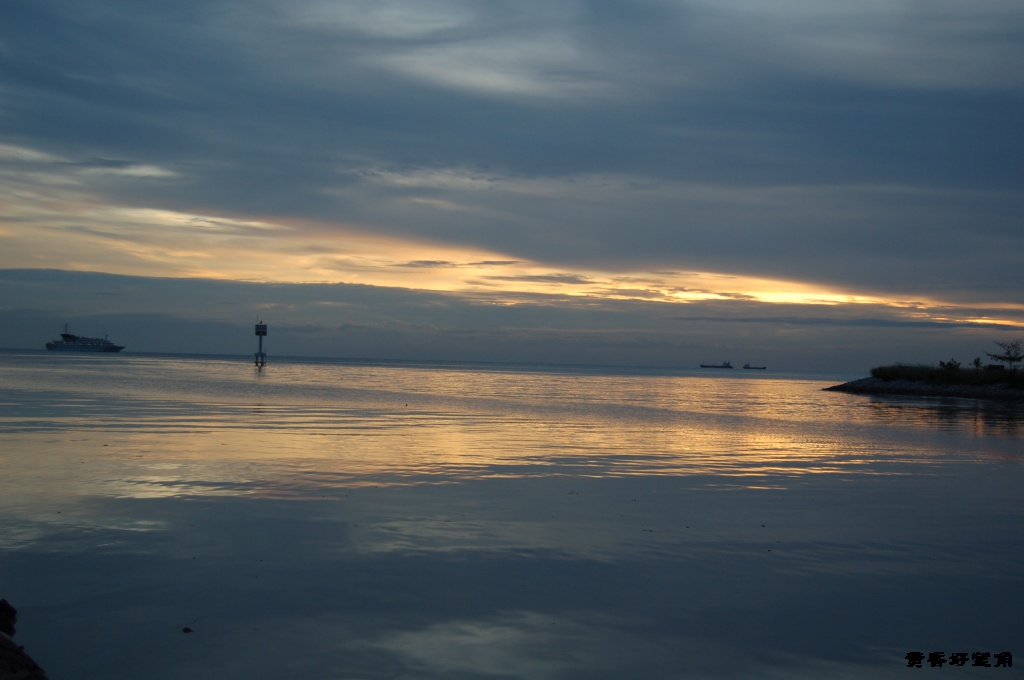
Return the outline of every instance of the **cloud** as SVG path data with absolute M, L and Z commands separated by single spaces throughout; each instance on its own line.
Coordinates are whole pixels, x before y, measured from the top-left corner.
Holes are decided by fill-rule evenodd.
M 1023 83 L 1018 69 L 1004 67 L 1011 64 L 1021 65 L 1022 56 L 1016 42 L 1022 27 L 1020 9 L 1010 0 L 988 0 L 968 5 L 950 0 L 922 4 L 904 0 L 889 2 L 878 0 L 855 3 L 827 2 L 779 2 L 768 5 L 748 0 L 700 1 L 694 3 L 707 22 L 738 31 L 724 41 L 725 45 L 747 44 L 750 57 L 756 56 L 766 64 L 821 78 L 842 79 L 878 85 L 903 86 L 928 89 L 943 88 L 1020 90 Z
M 1011 0 L 839 3 L 653 0 L 637 2 L 406 0 L 277 3 L 181 2 L 155 6 L 61 1 L 7 4 L 0 29 L 3 130 L 0 134 L 0 266 L 100 271 L 146 276 L 357 283 L 484 296 L 493 304 L 513 305 L 538 294 L 565 306 L 614 299 L 680 304 L 720 302 L 852 305 L 922 300 L 933 317 L 950 305 L 969 323 L 1000 323 L 1020 312 L 1023 193 L 1024 9 Z
M 762 302 L 727 299 L 705 299 L 687 304 L 690 314 L 666 314 L 666 307 L 643 300 L 550 295 L 535 293 L 452 293 L 349 284 L 291 284 L 117 276 L 33 269 L 0 271 L 0 284 L 5 292 L 0 308 L 0 348 L 39 348 L 66 323 L 84 335 L 109 335 L 135 352 L 188 352 L 244 355 L 251 352 L 252 324 L 257 315 L 269 324 L 268 351 L 273 355 L 323 356 L 457 361 L 464 360 L 546 363 L 576 363 L 689 367 L 730 356 L 770 364 L 773 369 L 862 371 L 885 362 L 975 356 L 989 348 L 993 339 L 1024 329 L 1024 318 L 967 322 L 972 309 L 946 309 L 944 319 L 930 319 L 919 309 L 863 305 L 852 310 L 841 306 L 773 305 L 774 314 L 767 315 Z
M 929 329 L 962 328 L 1011 331 L 1016 332 L 1024 332 L 1024 321 L 1014 323 L 1002 322 L 943 320 L 921 320 L 907 319 L 812 317 L 720 317 L 678 316 L 671 318 L 676 321 L 689 323 L 696 322 L 758 324 L 780 325 L 877 328 L 916 328 Z
M 594 283 L 590 278 L 576 274 L 558 273 L 560 274 L 545 274 L 514 276 L 488 276 L 483 278 L 490 280 L 497 281 L 545 282 L 574 285 L 588 285 Z

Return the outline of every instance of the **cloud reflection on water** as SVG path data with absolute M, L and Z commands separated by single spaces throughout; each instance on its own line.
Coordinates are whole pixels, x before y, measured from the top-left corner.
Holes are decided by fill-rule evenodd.
M 74 364 L 56 392 L 32 387 L 32 367 L 0 367 L 4 402 L 12 404 L 0 425 L 0 566 L 8 594 L 28 614 L 19 634 L 54 676 L 173 678 L 257 677 L 268 672 L 311 677 L 524 678 L 676 677 L 687 672 L 712 677 L 903 677 L 903 654 L 912 647 L 1009 646 L 1019 612 L 1024 541 L 1020 522 L 1018 441 L 1011 432 L 975 428 L 971 417 L 946 419 L 955 427 L 899 416 L 900 408 L 821 391 L 822 381 L 497 372 L 383 367 L 284 365 L 259 377 L 231 362 L 197 361 L 155 372 L 147 360 L 123 362 L 120 374 L 103 379 L 102 364 Z M 177 625 L 197 630 L 184 640 Z
M 935 452 L 932 443 L 915 431 L 888 451 L 861 448 L 862 429 L 916 421 L 926 427 L 933 412 L 948 429 L 978 434 L 1013 430 L 1015 421 L 959 408 L 936 411 L 898 404 L 884 407 L 841 395 L 820 396 L 821 381 L 750 380 L 679 377 L 586 376 L 337 366 L 288 366 L 285 379 L 270 373 L 254 382 L 240 379 L 237 365 L 209 361 L 215 371 L 201 393 L 189 388 L 186 372 L 152 380 L 144 361 L 135 374 L 122 375 L 105 393 L 90 382 L 67 381 L 57 396 L 13 388 L 13 399 L 32 412 L 31 420 L 12 415 L 1 426 L 8 437 L 20 432 L 37 457 L 102 453 L 98 461 L 119 461 L 119 470 L 103 477 L 98 494 L 176 496 L 222 494 L 299 497 L 341 485 L 443 483 L 478 478 L 548 475 L 555 467 L 588 476 L 715 474 L 747 479 L 755 487 L 762 478 L 855 470 L 882 456 L 893 463 L 930 460 Z M 84 442 L 47 447 L 54 431 L 79 433 Z M 307 374 L 306 395 L 296 394 L 294 380 Z M 876 464 L 873 475 L 886 471 Z

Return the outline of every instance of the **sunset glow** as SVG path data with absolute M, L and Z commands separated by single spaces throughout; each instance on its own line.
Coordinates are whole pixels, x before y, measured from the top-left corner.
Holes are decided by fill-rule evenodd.
M 793 6 L 734 2 L 573 4 L 438 2 L 335 3 L 296 0 L 285 14 L 223 4 L 167 9 L 180 32 L 155 32 L 147 12 L 96 12 L 57 0 L 58 9 L 24 3 L 4 24 L 0 153 L 0 272 L 7 345 L 30 346 L 72 317 L 91 327 L 147 328 L 140 348 L 183 349 L 164 325 L 230 323 L 262 312 L 293 329 L 276 336 L 293 353 L 390 352 L 403 356 L 479 356 L 694 365 L 708 357 L 750 351 L 777 365 L 857 365 L 911 354 L 978 355 L 995 340 L 1024 332 L 1024 301 L 1021 297 L 1021 94 L 1018 10 L 1005 3 Z M 206 326 L 186 335 L 200 353 L 218 333 Z M 96 36 L 82 44 L 52 39 L 62 34 Z
M 943 306 L 942 300 L 918 301 L 912 305 L 900 300 L 818 287 L 810 284 L 723 273 L 684 271 L 640 271 L 558 270 L 504 253 L 369 234 L 358 227 L 269 218 L 240 218 L 74 202 L 67 197 L 63 204 L 37 202 L 32 229 L 9 226 L 1 236 L 6 244 L 0 257 L 0 267 L 34 266 L 85 271 L 101 270 L 117 274 L 283 283 L 351 283 L 451 293 L 484 293 L 494 300 L 512 303 L 522 294 L 681 304 L 713 300 L 729 300 L 794 305 L 880 305 L 900 309 L 912 307 L 916 317 L 931 318 L 927 306 Z M 987 324 L 1005 322 L 986 318 L 959 318 L 957 322 Z

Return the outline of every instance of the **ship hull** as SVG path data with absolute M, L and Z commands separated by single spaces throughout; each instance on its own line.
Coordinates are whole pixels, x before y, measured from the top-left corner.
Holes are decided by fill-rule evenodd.
M 118 352 L 125 348 L 112 342 L 105 338 L 99 338 L 84 336 L 79 336 L 68 332 L 65 324 L 65 330 L 60 335 L 62 339 L 46 342 L 46 350 L 53 351 L 99 353 L 111 353 Z
M 57 351 L 83 353 L 114 353 L 119 352 L 125 347 L 116 345 L 104 346 L 67 345 L 63 343 L 46 343 L 46 349 L 50 351 Z

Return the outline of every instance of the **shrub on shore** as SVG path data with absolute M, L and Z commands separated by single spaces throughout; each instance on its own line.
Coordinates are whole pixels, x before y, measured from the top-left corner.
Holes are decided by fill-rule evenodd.
M 1024 390 L 1024 373 L 1016 370 L 1006 370 L 1001 366 L 976 367 L 964 369 L 954 359 L 949 362 L 940 362 L 939 367 L 923 364 L 896 364 L 871 368 L 871 375 L 880 380 L 888 382 L 898 380 L 947 385 L 1003 385 Z

